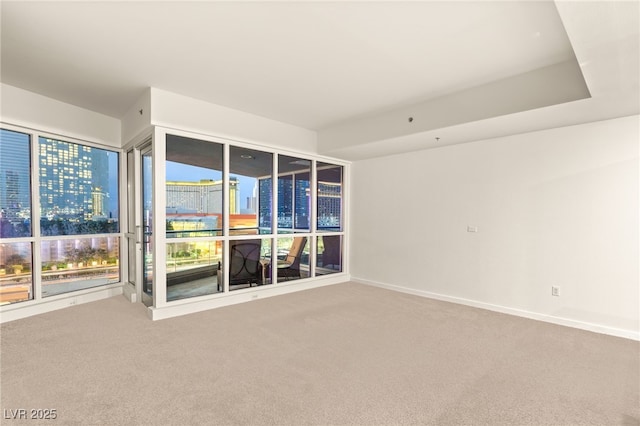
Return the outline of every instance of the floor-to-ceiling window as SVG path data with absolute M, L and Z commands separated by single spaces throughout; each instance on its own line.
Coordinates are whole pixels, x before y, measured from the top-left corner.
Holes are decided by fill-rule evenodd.
M 344 223 L 344 215 L 343 211 L 344 201 L 344 170 L 343 166 L 336 165 L 322 162 L 318 162 L 316 168 L 316 180 L 317 228 L 318 234 L 316 250 L 317 256 L 316 275 L 324 275 L 343 271 Z
M 223 253 L 222 238 L 224 225 L 223 178 L 223 144 L 173 135 L 166 135 L 166 252 L 167 300 L 170 301 L 216 293 L 222 290 L 217 281 L 217 272 L 220 268 Z
M 32 273 L 32 262 L 33 242 L 31 220 L 31 138 L 29 134 L 2 129 L 0 130 L 0 304 L 8 304 L 33 299 L 34 295 Z
M 42 296 L 45 297 L 120 281 L 119 253 L 120 249 L 118 180 L 119 172 L 119 156 L 117 152 L 40 136 L 38 145 L 40 233 L 42 238 L 40 244 L 42 275 Z
M 156 206 L 166 214 L 161 256 L 166 260 L 158 274 L 166 273 L 166 280 L 159 279 L 155 283 L 166 287 L 166 300 L 159 300 L 159 306 L 173 302 L 180 304 L 187 299 L 218 294 L 237 293 L 259 287 L 286 284 L 342 271 L 344 237 L 343 218 L 343 166 L 316 161 L 311 157 L 295 156 L 255 145 L 192 134 L 188 132 L 157 128 L 157 148 L 163 153 L 156 164 L 164 175 L 156 190 L 164 194 L 165 205 Z
M 0 223 L 0 303 L 5 304 L 53 296 L 120 282 L 119 178 L 119 152 L 86 143 L 49 137 L 26 130 L 22 132 L 2 128 L 0 135 Z

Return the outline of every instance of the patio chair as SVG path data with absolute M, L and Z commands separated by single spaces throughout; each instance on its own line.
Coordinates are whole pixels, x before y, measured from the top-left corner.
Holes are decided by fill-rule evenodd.
M 326 235 L 322 237 L 323 239 L 324 250 L 322 254 L 322 268 L 329 268 L 331 265 L 331 269 L 340 270 L 341 264 L 341 238 L 339 235 L 329 236 Z
M 278 277 L 287 280 L 293 278 L 301 278 L 300 269 L 300 262 L 303 251 L 307 241 L 307 237 L 294 237 L 292 244 L 286 257 L 284 260 L 278 263 Z
M 218 267 L 218 290 L 222 291 L 222 283 L 225 278 L 229 280 L 229 286 L 248 284 L 250 288 L 254 283 L 258 285 L 262 285 L 262 266 L 260 262 L 261 239 L 255 240 L 248 240 L 230 241 L 229 275 L 223 273 L 220 261 Z

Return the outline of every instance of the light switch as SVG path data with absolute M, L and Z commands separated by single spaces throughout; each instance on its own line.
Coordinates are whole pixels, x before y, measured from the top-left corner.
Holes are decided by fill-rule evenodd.
M 467 228 L 467 232 L 476 233 L 478 232 L 478 227 L 474 226 L 468 226 Z

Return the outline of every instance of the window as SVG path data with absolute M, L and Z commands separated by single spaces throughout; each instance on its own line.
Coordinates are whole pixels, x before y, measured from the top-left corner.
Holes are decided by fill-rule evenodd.
M 16 243 L 0 243 L 0 305 L 30 300 L 33 298 L 32 274 L 32 243 L 28 242 L 20 242 Z
M 0 305 L 35 299 L 37 294 L 45 297 L 103 285 L 120 281 L 120 241 L 119 230 L 119 193 L 118 186 L 119 153 L 87 145 L 32 135 L 7 129 L 0 129 L 0 258 Z M 31 164 L 37 164 L 34 184 L 39 188 L 39 207 L 34 211 L 32 204 Z M 38 292 L 34 291 L 34 275 L 39 277 Z M 31 142 L 38 140 L 34 150 L 36 158 L 32 158 Z M 37 220 L 39 225 L 33 233 L 32 220 Z M 34 253 L 38 254 L 38 265 L 34 264 Z
M 230 235 L 243 235 L 266 234 L 271 233 L 271 190 L 270 186 L 273 169 L 273 154 L 265 152 L 241 147 L 230 146 L 230 176 L 229 187 L 230 207 L 229 212 L 230 226 Z
M 39 137 L 40 165 L 40 220 L 41 236 L 48 236 L 114 233 L 119 232 L 118 214 L 119 210 L 118 185 L 118 153 L 102 149 L 48 138 Z
M 27 134 L 4 129 L 0 129 L 0 236 L 2 240 L 0 244 L 0 305 L 24 301 L 33 299 L 32 258 L 31 197 L 31 137 Z
M 343 167 L 321 162 L 317 162 L 317 232 L 322 233 L 317 236 L 316 253 L 316 276 L 331 274 L 343 271 L 343 245 L 344 239 L 342 235 L 343 227 Z
M 222 175 L 223 145 L 211 142 L 171 135 L 167 135 L 166 148 L 166 238 L 176 238 L 218 236 L 222 235 L 223 223 L 223 184 Z
M 223 232 L 223 144 L 173 135 L 166 135 L 166 239 L 167 300 L 171 301 L 219 292 L 216 275 L 223 257 L 223 241 L 219 238 Z M 231 203 L 235 209 L 236 201 L 234 196 Z
M 78 290 L 100 286 L 107 284 L 120 282 L 119 257 L 119 237 L 100 236 L 100 237 L 45 240 L 41 241 L 42 277 L 42 296 L 46 297 Z
M 282 155 L 278 155 L 278 233 L 305 232 L 309 232 L 311 204 L 309 189 L 310 187 L 310 173 L 311 161 L 306 159 L 299 158 Z
M 0 134 L 0 238 L 31 237 L 31 185 L 30 136 L 27 134 L 1 129 Z
M 229 193 L 230 202 L 229 215 L 229 235 L 233 237 L 229 242 L 229 270 L 225 277 L 231 291 L 253 286 L 271 284 L 271 276 L 267 266 L 267 259 L 271 256 L 272 238 L 261 236 L 272 232 L 271 213 L 272 202 L 271 197 L 272 190 L 271 186 L 273 170 L 273 153 L 237 146 L 230 146 L 229 151 Z M 257 236 L 250 239 L 234 237 L 248 235 Z
M 112 151 L 55 139 L 39 137 L 40 232 L 42 239 L 40 243 L 42 286 L 42 296 L 46 297 L 78 290 L 95 287 L 120 281 L 120 236 L 108 236 L 119 232 L 119 154 Z M 73 238 L 63 236 L 91 235 L 91 237 Z
M 342 231 L 342 181 L 343 167 L 319 162 L 317 164 L 317 228 L 319 232 L 334 231 Z

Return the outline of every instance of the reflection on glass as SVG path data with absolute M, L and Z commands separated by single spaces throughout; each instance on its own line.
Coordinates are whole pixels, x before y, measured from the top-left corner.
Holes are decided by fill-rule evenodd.
M 32 252 L 31 243 L 25 242 L 11 243 L 0 244 L 0 305 L 3 305 L 33 299 L 31 268 L 32 270 Z
M 279 232 L 291 232 L 293 228 L 293 175 L 278 176 L 278 207 L 277 224 Z
M 143 259 L 142 272 L 143 286 L 142 291 L 151 296 L 153 293 L 153 255 L 154 243 L 153 232 L 154 228 L 153 219 L 153 162 L 152 151 L 148 150 L 142 154 L 142 202 L 143 208 L 142 212 L 143 216 L 142 220 L 143 232 L 142 251 Z
M 278 282 L 290 281 L 309 277 L 309 246 L 307 237 L 285 237 L 277 239 L 277 255 L 278 263 L 277 267 L 278 273 Z
M 120 278 L 119 257 L 119 237 L 94 237 L 86 238 L 42 241 L 41 245 L 42 293 L 43 297 L 119 282 Z
M 118 153 L 93 147 L 43 137 L 39 137 L 40 210 L 41 214 L 40 227 L 42 236 L 112 233 L 119 233 L 118 216 Z
M 127 211 L 127 220 L 128 224 L 127 231 L 130 234 L 135 234 L 136 227 L 135 229 L 136 222 L 135 213 L 136 209 L 135 190 L 135 154 L 133 150 L 129 150 L 126 155 L 127 165 L 127 177 L 126 181 L 127 187 L 128 206 Z M 136 244 L 135 237 L 129 237 L 127 240 L 128 265 L 127 272 L 128 282 L 135 286 L 136 278 Z
M 310 195 L 309 191 L 310 183 L 310 171 L 311 161 L 304 159 L 280 155 L 278 158 L 278 200 L 277 223 L 279 233 L 304 232 L 309 232 L 310 202 Z
M 166 136 L 166 238 L 187 238 L 213 236 L 222 235 L 223 187 L 222 176 L 223 144 L 170 135 Z M 233 190 L 231 199 L 234 203 Z
M 30 136 L 22 133 L 0 129 L 0 238 L 6 238 L 27 237 L 31 236 L 31 185 Z
M 272 225 L 272 178 L 263 178 L 259 180 L 259 199 L 258 203 L 259 215 L 259 225 L 260 233 L 271 233 Z
M 251 235 L 271 233 L 271 190 L 270 186 L 273 166 L 273 154 L 241 147 L 231 146 L 230 151 L 230 181 L 229 189 L 230 193 L 229 218 L 230 235 Z
M 167 300 L 170 301 L 216 293 L 218 289 L 217 272 L 222 259 L 222 241 L 205 241 L 196 239 L 192 241 L 171 243 L 167 244 L 167 263 L 166 267 L 167 273 Z
M 321 232 L 324 231 L 342 231 L 342 196 L 343 174 L 343 167 L 319 162 L 317 165 L 317 230 Z
M 338 235 L 324 235 L 317 238 L 317 253 L 316 276 L 324 275 L 343 271 L 342 270 L 342 236 Z

